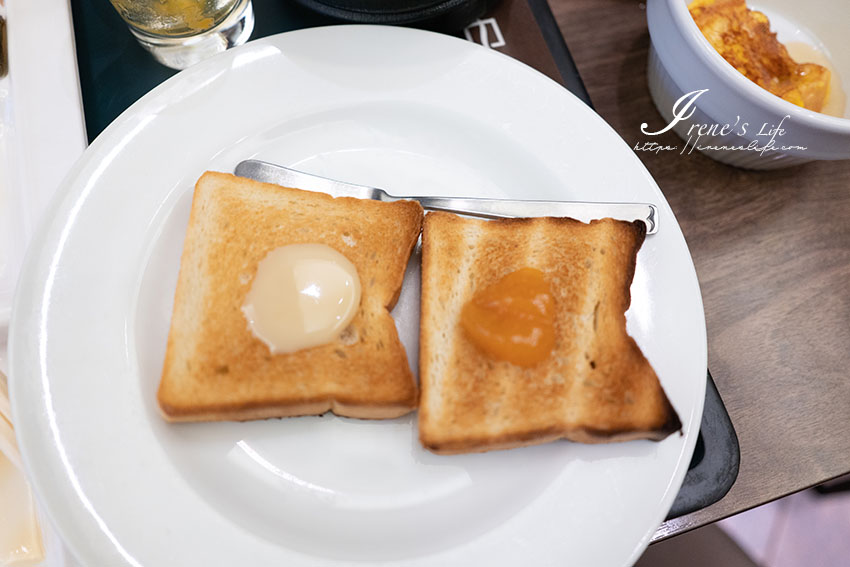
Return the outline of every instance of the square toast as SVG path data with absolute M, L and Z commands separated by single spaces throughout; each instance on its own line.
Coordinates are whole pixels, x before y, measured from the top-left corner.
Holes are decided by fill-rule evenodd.
M 216 172 L 207 172 L 197 181 L 182 257 L 163 369 L 157 396 L 162 415 L 169 421 L 247 420 L 323 413 L 330 410 L 339 415 L 362 418 L 390 418 L 406 414 L 417 407 L 418 388 L 389 311 L 398 299 L 407 262 L 420 233 L 424 210 L 413 200 L 389 203 L 351 198 L 333 198 L 329 195 L 278 186 Z M 253 335 L 241 310 L 260 261 L 276 247 L 304 243 L 322 243 L 341 253 L 356 266 L 362 289 L 360 306 L 349 326 L 331 343 L 286 354 L 272 354 L 268 346 Z
M 633 339 L 626 333 L 626 318 L 637 253 L 645 237 L 645 225 L 605 219 L 587 224 L 568 218 L 505 219 L 488 221 L 461 217 L 448 213 L 428 213 L 423 229 L 420 342 L 420 380 L 419 435 L 423 446 L 435 453 L 449 454 L 495 450 L 542 443 L 562 438 L 587 444 L 638 439 L 661 440 L 682 426 L 654 371 Z M 516 270 L 528 267 L 543 271 L 554 299 L 554 346 L 547 359 L 527 368 L 492 358 L 472 343 L 460 324 L 461 309 L 476 293 Z

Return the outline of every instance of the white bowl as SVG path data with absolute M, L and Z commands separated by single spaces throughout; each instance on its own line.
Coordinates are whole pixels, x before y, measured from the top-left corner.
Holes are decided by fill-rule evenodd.
M 650 93 L 656 106 L 669 125 L 674 121 L 674 106 L 681 99 L 678 110 L 682 118 L 671 127 L 684 140 L 693 139 L 700 125 L 716 126 L 696 143 L 700 151 L 721 162 L 752 169 L 776 169 L 815 160 L 850 160 L 850 104 L 843 118 L 826 115 L 801 108 L 768 92 L 742 75 L 717 52 L 699 30 L 687 8 L 689 0 L 648 0 L 647 13 L 651 42 L 648 71 Z M 749 7 L 766 13 L 781 42 L 795 41 L 812 44 L 827 55 L 841 79 L 844 92 L 850 94 L 850 3 L 846 0 L 760 0 L 747 3 Z M 682 99 L 687 94 L 704 89 L 708 91 Z

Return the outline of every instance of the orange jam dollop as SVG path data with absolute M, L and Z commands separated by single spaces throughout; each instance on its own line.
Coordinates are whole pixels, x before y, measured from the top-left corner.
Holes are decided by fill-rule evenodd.
M 555 342 L 554 319 L 554 298 L 542 271 L 534 268 L 523 268 L 506 275 L 498 281 L 475 294 L 464 306 L 461 313 L 460 324 L 473 344 L 492 358 L 507 361 L 520 366 L 532 366 L 546 359 L 552 351 Z

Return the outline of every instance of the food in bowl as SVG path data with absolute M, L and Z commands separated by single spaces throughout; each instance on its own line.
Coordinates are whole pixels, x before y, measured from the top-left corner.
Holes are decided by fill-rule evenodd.
M 724 58 L 700 30 L 688 7 L 694 0 L 647 0 L 647 18 L 651 41 L 647 71 L 649 88 L 654 104 L 669 125 L 675 118 L 673 109 L 680 100 L 679 107 L 700 95 L 689 109 L 688 118 L 675 123 L 672 128 L 686 143 L 698 127 L 710 131 L 693 147 L 702 154 L 724 163 L 749 169 L 778 169 L 817 160 L 835 160 L 850 159 L 850 118 L 845 111 L 830 109 L 842 92 L 850 92 L 850 52 L 845 22 L 850 21 L 850 3 L 846 0 L 757 0 L 751 0 L 751 5 L 769 16 L 770 24 L 793 58 L 799 61 L 812 61 L 799 57 L 795 49 L 818 52 L 829 61 L 815 60 L 819 64 L 831 67 L 834 84 L 823 109 L 817 112 L 796 105 L 770 92 L 745 76 Z M 839 77 L 845 80 L 842 88 Z
M 823 111 L 830 96 L 833 73 L 825 66 L 812 62 L 798 63 L 793 59 L 785 45 L 778 41 L 775 33 L 771 31 L 769 19 L 761 12 L 749 9 L 744 0 L 694 0 L 689 6 L 689 11 L 700 30 L 713 47 L 734 67 L 745 76 L 766 90 L 796 105 L 818 112 Z

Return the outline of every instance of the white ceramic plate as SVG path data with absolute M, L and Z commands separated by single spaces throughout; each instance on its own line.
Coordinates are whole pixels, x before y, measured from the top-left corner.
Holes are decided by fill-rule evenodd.
M 13 406 L 24 457 L 35 486 L 65 540 L 85 564 L 119 566 L 339 565 L 353 561 L 411 566 L 528 565 L 621 566 L 635 561 L 670 507 L 686 471 L 697 436 L 704 398 L 706 351 L 704 316 L 696 276 L 684 239 L 662 194 L 633 153 L 599 117 L 557 84 L 516 61 L 459 39 L 408 29 L 354 26 L 299 31 L 253 42 L 185 71 L 151 92 L 116 120 L 90 147 L 69 176 L 28 254 L 13 312 L 10 347 Z M 327 416 L 240 423 L 168 425 L 158 415 L 155 399 L 193 183 L 206 168 L 227 171 L 251 156 L 354 182 L 379 186 L 398 193 L 655 202 L 660 207 L 660 232 L 648 238 L 639 255 L 627 326 L 655 368 L 684 425 L 684 436 L 673 435 L 664 441 L 587 446 L 565 442 L 479 455 L 440 457 L 423 451 L 416 440 L 415 416 L 373 423 Z M 413 262 L 394 316 L 413 365 L 417 362 L 418 275 Z

